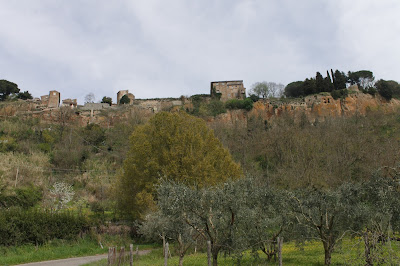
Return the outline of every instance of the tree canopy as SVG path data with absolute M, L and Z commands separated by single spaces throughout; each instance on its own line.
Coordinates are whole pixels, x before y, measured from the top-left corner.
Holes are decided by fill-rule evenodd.
M 112 98 L 110 97 L 104 96 L 102 99 L 101 103 L 108 103 L 111 107 L 112 103 Z
M 9 95 L 13 93 L 19 93 L 20 89 L 19 90 L 18 85 L 12 82 L 5 80 L 0 80 L 0 101 L 2 101 L 6 100 Z
M 140 218 L 153 204 L 155 189 L 154 185 L 161 179 L 165 179 L 177 181 L 196 187 L 213 186 L 231 179 L 238 179 L 242 174 L 240 166 L 234 162 L 228 151 L 214 135 L 213 131 L 209 129 L 204 121 L 184 113 L 170 113 L 162 112 L 157 114 L 144 125 L 137 127 L 130 138 L 130 148 L 124 163 L 124 172 L 119 179 L 116 196 L 119 209 L 132 218 Z

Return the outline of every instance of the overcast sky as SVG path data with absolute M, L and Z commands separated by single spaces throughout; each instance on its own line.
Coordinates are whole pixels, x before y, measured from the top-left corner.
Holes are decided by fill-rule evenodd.
M 377 78 L 400 80 L 400 0 L 227 0 L 114 0 L 0 0 L 0 78 L 17 83 L 21 90 L 29 90 L 35 97 L 46 94 L 53 89 L 60 91 L 62 99 L 76 97 L 81 105 L 86 94 L 93 92 L 98 102 L 104 96 L 111 96 L 115 102 L 117 90 L 127 89 L 138 98 L 173 97 L 203 93 L 209 93 L 210 81 L 243 79 L 248 90 L 254 82 L 271 81 L 285 84 L 310 77 L 318 70 L 325 76 L 327 69 L 338 69 L 345 72 L 365 69 L 373 71 Z

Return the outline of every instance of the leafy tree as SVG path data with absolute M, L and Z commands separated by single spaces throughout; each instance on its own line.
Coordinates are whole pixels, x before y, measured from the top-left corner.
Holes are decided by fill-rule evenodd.
M 130 97 L 129 99 L 128 95 L 123 95 L 121 98 L 119 103 L 122 104 L 129 104 L 130 102 Z
M 108 103 L 111 107 L 112 103 L 112 98 L 110 97 L 104 96 L 102 99 L 101 103 Z
M 21 92 L 17 94 L 17 98 L 24 100 L 31 99 L 33 99 L 32 95 L 28 92 L 30 91 L 23 91 L 25 92 Z
M 289 201 L 291 212 L 296 228 L 293 232 L 300 234 L 300 239 L 304 240 L 304 235 L 314 237 L 320 240 L 323 244 L 325 256 L 325 265 L 331 265 L 331 257 L 336 245 L 345 235 L 350 230 L 356 231 L 362 228 L 362 223 L 358 222 L 362 216 L 360 212 L 361 208 L 358 197 L 359 187 L 355 184 L 346 183 L 336 189 L 328 190 L 323 190 L 315 188 L 299 190 L 298 191 L 289 193 Z
M 310 79 L 307 78 L 303 83 L 304 93 L 306 95 L 308 95 L 313 94 L 317 92 L 316 85 L 316 80 L 312 78 Z
M 338 70 L 337 69 L 334 73 L 334 87 L 336 90 L 345 89 L 346 87 L 347 77 L 345 73 Z
M 232 99 L 228 101 L 225 103 L 225 107 L 228 109 L 244 109 L 248 111 L 250 111 L 253 107 L 253 101 L 249 98 L 247 98 L 243 100 L 236 99 Z
M 0 101 L 2 101 L 6 100 L 9 95 L 13 93 L 19 93 L 20 89 L 19 90 L 18 85 L 12 82 L 5 80 L 0 80 Z
M 348 82 L 353 85 L 353 84 L 357 84 L 361 89 L 367 89 L 374 86 L 374 79 L 373 72 L 372 72 L 368 70 L 362 70 L 360 71 L 353 72 L 349 71 L 348 74 Z
M 376 81 L 375 87 L 376 85 L 377 90 L 381 96 L 388 100 L 389 100 L 393 97 L 398 98 L 400 97 L 400 85 L 398 82 L 391 80 L 387 81 L 382 79 L 377 82 Z
M 223 186 L 212 188 L 193 189 L 186 185 L 167 182 L 162 183 L 158 190 L 159 206 L 159 210 L 170 217 L 181 217 L 183 221 L 204 238 L 211 242 L 211 249 L 213 265 L 217 265 L 219 251 L 225 250 L 229 251 L 236 250 L 245 251 L 248 247 L 244 231 L 243 224 L 253 222 L 247 214 L 249 210 L 254 208 L 250 205 L 253 201 L 246 200 L 252 195 L 253 189 L 253 183 L 245 178 L 232 182 L 226 182 Z M 251 228 L 250 224 L 245 228 Z
M 179 263 L 180 266 L 183 265 L 183 260 L 186 253 L 190 247 L 196 244 L 196 240 L 202 235 L 196 231 L 191 228 L 186 222 L 184 217 L 179 215 L 169 215 L 169 209 L 164 210 L 164 212 L 158 211 L 153 213 L 146 216 L 145 220 L 139 229 L 140 234 L 142 234 L 146 239 L 154 241 L 158 241 L 161 239 L 163 240 L 163 244 L 165 244 L 166 240 L 171 240 L 176 241 L 178 245 Z
M 234 162 L 229 153 L 206 125 L 204 121 L 184 113 L 172 113 L 160 112 L 153 117 L 144 125 L 138 126 L 130 137 L 130 149 L 124 164 L 124 174 L 119 178 L 116 197 L 119 209 L 130 217 L 141 218 L 149 208 L 154 205 L 154 185 L 162 178 L 183 182 L 192 186 L 214 186 L 227 180 L 239 178 L 242 173 L 239 165 Z
M 326 84 L 324 79 L 320 72 L 317 72 L 316 75 L 315 82 L 316 90 L 318 93 L 321 92 L 325 91 L 325 88 Z
M 285 91 L 284 93 L 286 97 L 298 97 L 303 96 L 305 95 L 304 90 L 303 81 L 297 81 L 295 82 L 290 83 L 285 87 Z
M 327 92 L 332 92 L 330 91 L 334 90 L 334 86 L 332 82 L 331 77 L 329 73 L 329 71 L 327 71 L 327 76 L 324 80 L 325 84 L 324 87 L 324 91 Z
M 365 250 L 364 253 L 366 265 L 370 265 L 383 264 L 385 259 L 382 255 L 382 242 L 388 241 L 392 238 L 391 231 L 397 232 L 400 228 L 400 187 L 399 182 L 400 178 L 399 169 L 395 168 L 390 169 L 392 173 L 384 174 L 387 168 L 374 173 L 368 181 L 362 183 L 359 198 L 363 205 L 363 218 L 360 222 L 363 226 L 359 232 L 359 235 L 363 236 Z M 386 248 L 386 252 L 391 251 Z M 399 264 L 398 260 L 395 264 Z
M 264 81 L 265 82 L 258 82 L 254 84 L 253 85 L 251 90 L 251 94 L 254 94 L 258 96 L 258 97 L 267 98 L 269 95 L 270 91 L 268 85 L 268 83 Z

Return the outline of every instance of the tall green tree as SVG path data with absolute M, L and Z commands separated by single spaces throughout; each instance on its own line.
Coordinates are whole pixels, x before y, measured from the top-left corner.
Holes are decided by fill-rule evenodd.
M 321 92 L 325 91 L 325 82 L 323 77 L 319 71 L 318 73 L 317 71 L 315 80 L 316 86 L 316 90 L 318 93 Z
M 338 70 L 337 69 L 334 73 L 334 84 L 335 90 L 339 90 L 347 88 L 346 87 L 347 77 L 345 73 Z
M 18 85 L 12 82 L 5 80 L 0 80 L 0 101 L 2 101 L 6 100 L 9 95 L 15 93 L 13 94 L 19 93 L 20 89 L 19 90 Z
M 119 179 L 116 191 L 117 204 L 120 210 L 132 218 L 141 218 L 154 204 L 154 196 L 155 190 L 154 185 L 158 183 L 161 178 L 182 182 L 194 187 L 214 186 L 224 182 L 229 179 L 238 179 L 242 174 L 240 166 L 234 162 L 228 151 L 214 135 L 213 131 L 209 129 L 204 121 L 184 113 L 170 113 L 162 112 L 157 114 L 144 125 L 137 127 L 130 138 L 130 148 L 124 163 L 124 172 Z

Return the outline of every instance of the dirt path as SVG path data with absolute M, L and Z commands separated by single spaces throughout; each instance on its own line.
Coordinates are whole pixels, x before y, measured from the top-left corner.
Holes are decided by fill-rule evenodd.
M 25 264 L 21 264 L 18 266 L 77 266 L 88 263 L 100 260 L 106 258 L 107 258 L 107 254 L 102 254 L 104 255 L 99 255 L 82 257 L 63 259 L 56 260 L 37 262 Z M 149 250 L 141 250 L 140 252 L 139 250 L 139 255 L 143 255 L 147 254 L 151 251 Z

